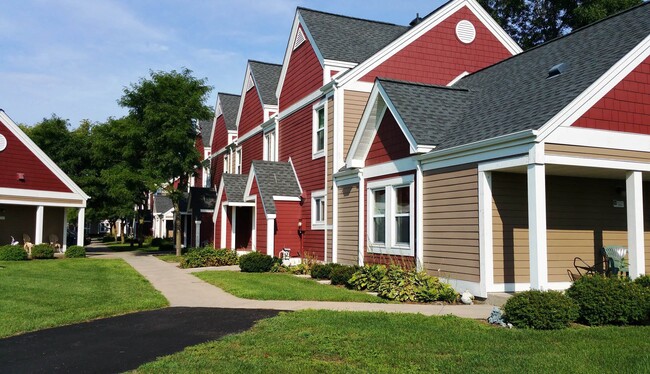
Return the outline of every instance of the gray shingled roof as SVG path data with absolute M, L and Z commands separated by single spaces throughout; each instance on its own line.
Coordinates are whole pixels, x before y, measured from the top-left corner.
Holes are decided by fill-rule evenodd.
M 153 213 L 156 214 L 163 214 L 167 212 L 171 209 L 173 209 L 173 204 L 171 200 L 168 196 L 159 194 L 153 194 L 153 204 L 154 202 Z
M 216 203 L 216 191 L 210 188 L 190 187 L 189 199 L 190 201 L 189 208 L 193 210 L 194 213 L 198 213 L 202 210 L 214 210 Z
M 304 21 L 318 48 L 324 58 L 333 60 L 360 63 L 364 61 L 408 30 L 410 27 L 326 13 L 299 7 L 297 11 Z
M 277 105 L 276 89 L 279 81 L 282 69 L 282 65 L 249 60 L 249 62 L 256 85 L 261 97 L 263 105 Z
M 400 116 L 406 124 L 418 145 L 435 145 L 440 143 L 444 138 L 445 129 L 449 126 L 456 127 L 463 116 L 471 95 L 467 90 L 454 88 L 411 83 L 380 79 L 378 80 Z
M 300 187 L 291 164 L 287 162 L 282 162 L 260 161 L 257 160 L 252 162 L 256 179 L 263 204 L 266 214 L 275 214 L 276 210 L 273 196 L 300 197 L 301 193 Z
M 523 131 L 539 129 L 571 102 L 626 54 L 650 34 L 649 2 L 522 53 L 463 78 L 453 86 L 456 90 L 438 87 L 379 80 L 402 117 L 420 145 L 435 145 L 438 150 Z M 561 63 L 567 64 L 567 70 L 558 76 L 548 79 L 549 68 Z
M 248 174 L 232 174 L 224 173 L 222 175 L 227 202 L 244 202 L 244 194 L 248 179 Z
M 198 123 L 199 128 L 201 132 L 201 135 L 204 147 L 210 147 L 211 143 L 211 136 L 212 128 L 214 120 L 212 119 L 210 120 L 199 120 Z
M 224 93 L 219 93 L 218 95 L 222 108 L 222 110 L 227 130 L 233 131 L 237 131 L 236 122 L 240 101 L 240 95 L 236 95 Z

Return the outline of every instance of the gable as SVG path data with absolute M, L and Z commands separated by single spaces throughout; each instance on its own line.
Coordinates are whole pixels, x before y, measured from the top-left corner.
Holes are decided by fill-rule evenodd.
M 280 111 L 285 109 L 310 93 L 320 88 L 323 84 L 323 67 L 310 40 L 306 39 L 293 50 L 293 44 L 289 45 L 288 60 L 284 62 L 286 71 L 281 78 L 279 87 L 281 87 L 279 98 Z M 295 33 L 305 32 L 300 24 Z M 295 40 L 295 35 L 291 40 Z
M 392 113 L 387 110 L 382 119 L 379 127 L 373 140 L 367 155 L 365 165 L 368 166 L 396 160 L 410 156 L 410 145 Z
M 642 134 L 650 134 L 650 57 L 648 57 L 603 97 L 571 126 Z
M 390 78 L 408 81 L 443 85 L 447 84 L 464 72 L 474 72 L 513 55 L 508 49 L 467 6 L 463 6 L 448 17 L 369 72 L 359 80 L 372 83 L 376 77 Z M 465 43 L 462 39 L 472 42 Z M 472 25 L 474 37 L 472 38 Z
M 238 123 L 238 136 L 242 136 L 264 122 L 264 112 L 256 86 L 252 86 L 249 90 L 245 92 L 244 97 L 240 105 L 241 111 Z
M 214 135 L 211 144 L 211 150 L 212 154 L 216 153 L 219 150 L 223 148 L 228 145 L 228 132 L 226 128 L 225 120 L 223 114 L 216 119 L 213 131 Z
M 67 183 L 62 180 L 61 175 L 66 176 L 54 164 L 26 135 L 21 132 L 15 124 L 9 123 L 10 119 L 0 112 L 0 135 L 6 139 L 6 148 L 0 152 L 0 188 L 7 188 L 25 190 L 34 190 L 69 193 L 73 192 L 69 184 L 75 185 L 71 180 Z M 24 180 L 19 180 L 19 174 L 24 175 Z M 20 135 L 14 133 L 20 131 Z M 13 132 L 9 127 L 13 127 Z

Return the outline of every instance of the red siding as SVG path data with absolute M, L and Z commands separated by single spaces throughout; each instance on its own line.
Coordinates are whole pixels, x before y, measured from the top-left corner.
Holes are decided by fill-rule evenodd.
M 226 220 L 227 218 L 226 225 L 225 235 L 226 237 L 226 247 L 229 248 L 235 249 L 233 244 L 232 241 L 232 214 L 233 208 L 231 207 L 226 207 Z
M 433 84 L 445 85 L 465 71 L 471 73 L 511 56 L 510 52 L 497 39 L 478 19 L 467 7 L 464 7 L 391 57 L 361 79 L 362 81 L 373 82 L 376 77 L 382 77 Z M 476 30 L 476 38 L 471 44 L 464 44 L 456 37 L 455 28 L 460 20 L 468 20 L 473 24 Z
M 310 93 L 320 88 L 323 84 L 323 69 L 311 44 L 307 40 L 291 53 L 279 100 L 280 110 L 281 111 L 298 101 Z
M 213 154 L 228 145 L 228 134 L 223 114 L 218 117 L 215 125 L 214 134 L 211 145 L 211 153 Z
M 245 95 L 240 119 L 238 125 L 238 136 L 241 137 L 251 130 L 263 123 L 264 119 L 264 111 L 256 87 L 252 87 Z
M 304 232 L 303 239 L 303 251 L 314 254 L 320 259 L 324 259 L 324 230 L 311 230 L 311 191 L 324 190 L 325 161 L 324 157 L 312 160 L 312 148 L 311 144 L 312 134 L 312 106 L 308 105 L 282 120 L 279 127 L 279 161 L 287 161 L 291 158 L 301 185 L 305 194 L 305 201 L 302 207 L 302 219 Z
M 27 189 L 60 192 L 72 192 L 43 162 L 8 129 L 4 123 L 0 122 L 0 133 L 7 139 L 7 146 L 5 150 L 0 153 L 0 187 L 6 188 Z M 19 181 L 17 177 L 17 173 L 24 173 L 25 181 Z
M 276 211 L 275 229 L 274 250 L 274 255 L 279 257 L 279 252 L 284 248 L 291 248 L 291 256 L 300 256 L 300 237 L 298 234 L 298 221 L 302 218 L 301 213 L 301 208 L 298 202 L 275 201 Z
M 214 157 L 211 161 L 211 176 L 212 180 L 211 182 L 211 186 L 217 186 L 217 189 L 222 177 L 224 162 L 224 155 L 222 154 Z
M 242 174 L 248 174 L 253 160 L 262 160 L 263 156 L 263 133 L 261 132 L 252 137 L 245 140 L 242 144 Z
M 634 69 L 631 73 L 574 123 L 574 126 L 580 127 L 644 134 L 650 134 L 650 58 L 646 58 L 644 62 Z
M 214 238 L 214 247 L 216 248 L 220 248 L 221 246 L 221 239 L 222 235 L 221 230 L 221 226 L 222 214 L 221 205 L 216 207 L 215 207 L 217 214 L 216 220 L 213 227 L 214 233 L 213 232 Z
M 374 139 L 366 159 L 366 166 L 374 165 L 399 159 L 410 156 L 410 147 L 408 141 L 391 113 L 388 110 L 385 115 Z

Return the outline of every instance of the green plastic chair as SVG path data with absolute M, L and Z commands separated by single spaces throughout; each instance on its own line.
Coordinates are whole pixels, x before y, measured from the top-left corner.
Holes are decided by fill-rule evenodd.
M 621 273 L 627 274 L 629 270 L 628 264 L 625 258 L 627 254 L 628 250 L 625 246 L 613 245 L 611 246 L 605 246 L 602 251 L 607 260 L 607 267 L 608 269 L 607 274 L 610 276 L 617 275 Z

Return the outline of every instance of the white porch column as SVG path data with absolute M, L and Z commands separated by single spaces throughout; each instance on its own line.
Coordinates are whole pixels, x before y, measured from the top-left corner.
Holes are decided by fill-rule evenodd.
M 237 208 L 233 206 L 232 210 L 231 217 L 231 244 L 236 250 L 235 246 L 236 234 L 236 218 Z M 257 251 L 257 249 L 254 245 L 252 250 Z
M 545 164 L 529 164 L 527 172 L 528 190 L 528 210 L 529 232 L 530 272 L 530 285 L 531 289 L 535 289 L 542 290 L 547 288 L 548 278 L 547 251 L 546 201 L 545 176 Z
M 633 279 L 645 273 L 644 219 L 643 214 L 642 179 L 642 173 L 638 171 L 629 171 L 626 175 L 627 224 L 629 259 L 629 269 L 630 277 Z
M 365 189 L 364 176 L 360 171 L 359 176 L 359 189 L 358 193 L 359 197 L 358 208 L 359 223 L 358 226 L 359 230 L 358 243 L 358 265 L 363 267 L 364 263 L 364 252 L 366 240 L 365 239 Z
M 65 252 L 67 249 L 67 226 L 68 228 L 67 219 L 67 208 L 63 208 L 63 226 L 61 244 L 62 252 Z
M 220 236 L 221 248 L 226 248 L 227 244 L 226 243 L 226 232 L 227 210 L 227 206 L 223 205 L 221 209 L 221 227 Z
M 416 268 L 419 272 L 424 270 L 424 260 L 423 225 L 423 215 L 424 217 L 423 208 L 423 174 L 421 165 L 418 161 L 416 172 L 415 188 L 415 209 L 416 213 L 415 228 L 415 238 L 416 244 L 415 248 L 416 256 Z
M 83 208 L 79 208 L 78 214 L 77 231 L 77 245 L 80 246 L 84 246 L 85 223 L 85 208 L 81 207 Z
M 478 176 L 479 210 L 479 234 L 480 256 L 480 294 L 476 296 L 487 297 L 487 293 L 491 291 L 494 283 L 493 228 L 492 205 L 493 196 L 492 193 L 492 172 L 487 172 L 479 171 Z
M 39 244 L 43 243 L 43 230 L 44 222 L 43 224 L 44 216 L 44 206 L 39 205 L 37 208 L 36 213 L 36 218 L 35 233 L 33 241 L 33 244 Z
M 200 239 L 201 221 L 202 220 L 195 220 L 195 247 L 199 247 L 201 246 Z
M 188 221 L 188 216 L 186 215 L 182 215 L 181 213 L 181 224 L 182 228 L 181 232 L 183 244 L 184 248 L 188 248 L 187 237 L 188 228 L 188 224 L 187 219 Z M 174 218 L 174 236 L 176 233 L 176 229 L 175 227 L 176 219 Z
M 274 256 L 274 239 L 275 223 L 275 219 L 273 218 L 267 218 L 267 255 L 272 256 Z

